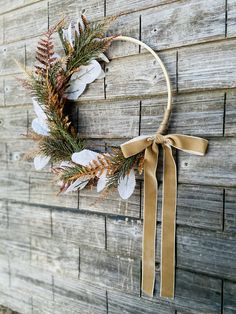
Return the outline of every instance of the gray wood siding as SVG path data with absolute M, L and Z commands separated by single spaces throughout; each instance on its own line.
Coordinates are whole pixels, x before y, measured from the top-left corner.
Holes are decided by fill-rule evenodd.
M 22 314 L 168 314 L 236 314 L 236 72 L 236 0 L 86 0 L 47 0 L 0 0 L 0 313 L 5 313 L 1 305 Z M 135 192 L 128 201 L 121 200 L 116 190 L 104 200 L 93 188 L 68 195 L 59 195 L 48 166 L 41 172 L 35 171 L 31 162 L 25 159 L 23 154 L 35 145 L 22 136 L 29 132 L 34 114 L 30 97 L 19 82 L 25 68 L 30 68 L 34 63 L 34 54 L 37 42 L 42 33 L 64 16 L 75 19 L 84 11 L 90 20 L 97 21 L 105 16 L 120 15 L 109 30 L 107 34 L 121 34 L 141 39 L 159 53 L 169 71 L 174 97 L 169 132 L 199 136 L 209 139 L 209 148 L 206 156 L 200 157 L 178 151 L 174 152 L 178 171 L 178 179 L 176 244 L 176 293 L 174 301 L 160 298 L 160 246 L 161 228 L 162 156 L 158 176 L 160 181 L 158 204 L 156 256 L 156 281 L 154 297 L 148 298 L 141 294 L 141 272 L 143 209 L 143 178 L 138 176 Z M 119 145 L 128 139 L 141 134 L 153 134 L 161 121 L 167 99 L 165 80 L 155 60 L 143 49 L 129 43 L 114 42 L 107 54 L 112 61 L 104 66 L 106 77 L 90 85 L 73 109 L 73 120 L 82 136 L 86 138 L 90 147 L 105 151 L 109 145 Z M 60 54 L 59 43 L 56 39 L 56 46 Z M 17 66 L 15 60 L 22 65 Z

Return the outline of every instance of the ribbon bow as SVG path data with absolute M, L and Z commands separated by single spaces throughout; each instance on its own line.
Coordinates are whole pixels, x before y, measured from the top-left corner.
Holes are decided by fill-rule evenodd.
M 155 249 L 156 227 L 157 205 L 157 195 L 158 189 L 157 184 L 156 173 L 159 151 L 159 144 L 161 144 L 164 152 L 163 158 L 164 166 L 163 178 L 162 223 L 161 256 L 161 283 L 160 296 L 165 297 L 174 298 L 175 270 L 175 231 L 176 209 L 177 181 L 175 161 L 172 154 L 172 147 L 190 153 L 203 156 L 205 153 L 208 145 L 208 141 L 201 138 L 177 134 L 167 135 L 162 135 L 158 133 L 153 136 L 139 136 L 121 145 L 121 149 L 125 158 L 135 155 L 145 150 L 144 159 L 144 212 L 143 235 L 142 272 L 142 289 L 148 296 L 153 296 L 154 285 L 155 281 Z

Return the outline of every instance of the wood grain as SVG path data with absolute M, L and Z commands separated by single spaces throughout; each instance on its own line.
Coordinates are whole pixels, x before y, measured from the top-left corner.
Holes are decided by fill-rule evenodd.
M 93 215 L 82 214 L 78 212 L 74 212 L 60 211 L 53 210 L 52 215 L 52 228 L 53 238 L 58 241 L 68 241 L 72 242 L 77 245 L 101 248 L 105 248 L 105 218 Z
M 225 34 L 225 0 L 211 0 L 206 3 L 204 0 L 195 1 L 193 0 L 182 1 L 180 6 L 178 1 L 168 5 L 161 6 L 140 12 L 141 14 L 142 28 L 141 37 L 143 41 L 154 49 L 168 49 L 174 47 L 183 46 L 213 40 L 213 39 L 224 38 Z
M 0 75 L 3 76 L 9 74 L 15 74 L 21 72 L 22 72 L 22 70 L 19 66 L 25 67 L 25 46 L 24 42 L 20 42 L 18 43 L 14 43 L 3 45 L 0 46 L 1 59 L 0 60 Z M 16 64 L 16 60 L 17 61 L 19 65 Z
M 19 8 L 28 5 L 32 4 L 39 1 L 41 0 L 19 0 L 9 1 L 7 2 L 3 0 L 1 0 L 0 3 L 0 14 L 2 14 Z
M 113 289 L 131 294 L 138 296 L 140 288 L 140 265 L 139 260 L 135 260 L 130 258 L 124 258 L 119 256 L 115 256 L 104 251 L 87 249 L 84 248 L 80 250 L 81 257 L 80 264 L 80 268 L 79 281 L 88 282 L 94 284 L 98 287 L 104 287 Z
M 76 21 L 83 12 L 85 12 L 86 16 L 90 19 L 88 20 L 94 20 L 102 18 L 104 15 L 104 1 L 100 0 L 94 0 L 86 1 L 78 0 L 80 1 L 67 0 L 63 1 L 63 2 L 59 0 L 53 0 L 49 2 L 49 9 L 50 25 L 52 25 L 56 23 L 61 19 L 66 16 L 68 20 L 72 20 L 72 19 Z
M 20 172 L 16 172 L 16 173 L 8 171 L 1 171 L 0 174 L 0 198 L 2 199 L 15 200 L 25 202 L 27 202 L 29 198 L 29 178 L 28 173 Z
M 236 232 L 236 189 L 226 189 L 225 192 L 225 219 L 224 223 L 225 231 L 230 232 Z
M 36 3 L 18 10 L 8 13 L 4 15 L 4 42 L 7 43 L 36 36 L 46 31 L 48 27 L 48 21 L 47 2 L 43 0 L 42 2 Z
M 236 49 L 235 40 L 228 40 L 220 42 L 200 45 L 187 48 L 180 48 L 178 55 L 178 87 L 179 91 L 201 90 L 221 88 L 231 88 L 236 87 L 236 60 L 235 53 Z
M 223 313 L 226 314 L 234 314 L 236 311 L 236 302 L 235 298 L 236 290 L 236 284 L 232 282 L 228 281 L 225 281 L 224 284 L 224 296 Z
M 227 3 L 227 36 L 234 36 L 236 35 L 236 31 L 235 27 L 236 25 L 236 4 L 234 0 L 228 0 Z
M 236 168 L 235 160 L 235 156 L 233 148 L 236 142 L 234 138 L 221 138 L 210 140 L 207 154 L 203 157 L 196 156 L 178 151 L 179 161 L 179 182 L 184 183 L 205 184 L 209 185 L 222 186 L 235 187 L 236 183 L 235 166 Z
M 226 103 L 225 122 L 225 135 L 228 136 L 235 136 L 236 134 L 236 107 L 235 103 L 236 97 L 236 92 L 234 91 L 230 91 L 232 92 L 227 92 L 226 97 Z
M 113 1 L 111 0 L 107 0 L 106 3 L 106 11 L 107 15 L 121 14 L 129 12 L 136 11 L 148 8 L 170 3 L 177 1 L 175 0 L 132 0 L 128 1 L 122 0 L 117 0 Z
M 148 95 L 150 96 L 166 93 L 166 85 L 165 80 L 161 71 L 153 57 L 149 54 L 139 54 L 141 55 L 130 56 L 123 58 L 114 60 L 106 66 L 106 95 L 107 99 L 123 97 L 129 98 L 130 97 L 140 98 Z M 169 73 L 172 83 L 173 91 L 176 87 L 176 54 L 173 50 L 172 52 L 161 53 L 160 56 L 165 64 Z
M 173 99 L 173 108 L 169 125 L 168 133 L 177 133 L 198 136 L 221 136 L 223 132 L 224 101 L 224 93 L 217 92 L 215 93 L 195 93 L 175 96 Z M 161 97 L 141 101 L 141 134 L 154 134 L 157 130 L 162 120 L 167 101 L 166 97 Z

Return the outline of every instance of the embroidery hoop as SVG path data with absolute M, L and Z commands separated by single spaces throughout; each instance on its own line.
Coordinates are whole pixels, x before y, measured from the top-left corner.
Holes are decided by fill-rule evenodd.
M 167 87 L 167 91 L 168 95 L 167 104 L 163 117 L 162 122 L 161 122 L 159 127 L 157 130 L 157 134 L 165 134 L 167 131 L 170 117 L 172 109 L 172 92 L 170 79 L 168 73 L 164 64 L 156 52 L 146 44 L 143 42 L 137 39 L 127 36 L 123 36 L 121 35 L 114 38 L 113 41 L 124 41 L 133 43 L 138 45 L 144 48 L 152 54 L 152 55 L 158 63 L 161 68 L 164 75 Z

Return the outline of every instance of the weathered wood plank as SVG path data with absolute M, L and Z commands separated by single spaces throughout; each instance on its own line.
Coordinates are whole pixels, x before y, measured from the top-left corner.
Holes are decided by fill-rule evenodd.
M 0 271 L 1 275 L 0 284 L 0 292 L 4 287 L 8 288 L 10 283 L 10 272 L 9 261 L 6 255 L 0 255 Z M 0 302 L 1 300 L 1 295 L 0 297 Z
M 21 68 L 16 64 L 15 59 L 24 69 L 25 65 L 25 46 L 24 42 L 19 42 L 15 43 L 2 45 L 0 47 L 1 58 L 0 59 L 0 74 L 1 76 L 9 74 L 15 74 L 21 72 L 22 72 Z
M 78 278 L 79 260 L 79 249 L 78 245 L 73 243 L 66 240 L 66 238 L 64 242 L 59 239 L 50 239 L 43 237 L 31 236 L 31 265 L 35 266 L 38 269 L 42 269 L 43 271 L 47 271 L 51 273 L 57 273 L 64 278 L 69 277 L 74 278 Z
M 234 189 L 226 189 L 225 192 L 225 218 L 224 223 L 225 231 L 234 232 L 236 232 L 236 190 Z
M 36 36 L 46 31 L 48 26 L 48 10 L 46 1 L 42 1 L 25 7 L 18 10 L 7 13 L 4 16 L 4 42 L 7 43 Z
M 141 55 L 130 56 L 116 59 L 106 65 L 106 95 L 107 99 L 122 97 L 138 97 L 151 96 L 166 92 L 166 84 L 162 72 L 153 57 L 148 54 L 139 54 Z M 176 55 L 175 51 L 161 53 L 160 56 L 165 64 L 169 73 L 174 91 L 176 88 Z
M 236 297 L 235 299 L 236 291 L 236 283 L 231 282 L 227 281 L 224 281 L 224 292 L 223 309 L 223 313 L 226 314 L 235 314 L 236 312 Z
M 135 260 L 130 258 L 124 258 L 119 256 L 115 256 L 104 251 L 81 248 L 80 253 L 80 269 L 79 280 L 93 284 L 97 286 L 108 288 L 125 292 L 139 296 L 140 286 L 140 264 L 139 260 Z
M 42 0 L 21 0 L 7 1 L 1 0 L 0 3 L 0 14 L 2 14 L 19 8 L 24 6 L 32 4 L 36 2 L 40 1 Z
M 226 98 L 226 102 L 225 121 L 225 135 L 228 136 L 232 136 L 236 135 L 236 95 L 236 91 L 230 91 L 232 92 L 227 92 Z
M 0 230 L 5 231 L 3 230 L 8 228 L 9 221 L 8 212 L 8 206 L 7 201 L 3 200 L 0 200 Z
M 3 16 L 0 16 L 0 44 L 2 44 L 4 40 L 4 30 L 3 26 L 4 24 L 3 20 Z
M 38 172 L 30 175 L 30 185 L 29 200 L 31 203 L 45 205 L 50 206 L 54 206 L 74 208 L 78 208 L 78 193 L 74 192 L 70 194 L 58 194 L 60 189 L 56 182 L 55 183 L 54 177 L 52 173 L 42 173 Z
M 104 138 L 128 138 L 138 136 L 139 132 L 139 128 L 140 106 L 139 101 L 129 101 L 127 105 L 127 101 L 123 101 L 113 102 L 107 101 L 100 104 L 86 104 L 80 103 L 78 106 L 78 131 L 81 137 Z
M 157 303 L 166 304 L 178 310 L 185 310 L 186 314 L 213 313 L 221 314 L 221 280 L 209 277 L 204 275 L 196 274 L 186 271 L 177 268 L 176 273 L 176 285 L 175 296 L 174 300 L 161 298 L 159 295 L 160 283 L 160 278 L 159 269 L 156 273 L 155 293 L 154 297 L 152 301 Z
M 178 95 L 173 98 L 173 109 L 169 126 L 168 133 L 176 133 L 199 136 L 221 136 L 223 133 L 224 100 L 224 92 L 217 92 L 213 94 L 208 92 L 209 93 L 202 93 L 186 95 Z M 167 101 L 166 98 L 161 97 L 148 100 L 143 100 L 141 107 L 141 134 L 154 134 L 159 126 L 163 118 L 164 109 Z
M 79 280 L 71 280 L 69 277 L 66 281 L 61 279 L 56 276 L 54 279 L 54 313 L 61 313 L 66 314 L 77 313 L 90 314 L 95 313 L 102 314 L 106 313 L 106 297 L 105 288 L 104 290 L 88 283 L 83 283 Z
M 25 108 L 21 107 L 16 108 L 14 107 L 4 108 L 6 107 L 0 107 L 0 138 L 3 139 L 22 138 L 22 134 L 27 134 L 28 120 L 27 115 L 27 111 Z
M 9 229 L 13 234 L 13 232 L 18 233 L 23 235 L 25 234 L 29 236 L 37 235 L 38 236 L 42 236 L 50 238 L 51 236 L 51 211 L 47 208 L 36 206 L 10 202 L 9 201 L 8 206 Z
M 0 198 L 3 199 L 14 200 L 18 201 L 27 202 L 29 198 L 29 177 L 27 173 L 19 172 L 1 171 L 0 174 Z
M 5 83 L 3 79 L 1 77 L 0 80 L 0 107 L 1 107 L 5 105 L 4 96 L 4 83 Z
M 11 288 L 1 287 L 0 285 L 0 303 L 5 306 L 5 307 L 10 308 L 18 313 L 25 314 L 30 314 L 32 309 L 31 298 L 25 294 L 21 291 L 16 291 L 15 289 Z
M 66 16 L 69 20 L 77 20 L 84 11 L 86 15 L 89 19 L 90 20 L 94 20 L 102 18 L 104 15 L 104 1 L 100 0 L 95 0 L 85 1 L 81 0 L 77 1 L 69 0 L 62 1 L 58 0 L 53 0 L 49 2 L 49 17 L 50 25 L 52 25 L 56 23 L 61 19 Z
M 6 144 L 4 142 L 0 142 L 0 166 L 2 170 L 5 170 L 7 167 L 7 155 Z
M 218 38 L 224 38 L 225 34 L 225 0 L 211 0 L 206 3 L 204 0 L 197 1 L 193 0 L 188 1 L 182 1 L 181 6 L 178 1 L 168 5 L 166 5 L 139 12 L 141 13 L 142 27 L 141 34 L 142 40 L 154 49 L 163 49 L 203 42 Z
M 133 314 L 175 314 L 175 310 L 167 305 L 159 304 L 154 303 L 148 300 L 147 300 L 133 296 L 132 297 L 122 293 L 114 291 L 110 290 L 112 291 L 108 291 L 108 313 L 111 314 L 121 314 L 119 313 Z
M 218 232 L 180 226 L 177 226 L 177 263 L 178 267 L 184 268 L 224 278 L 236 279 L 235 258 L 235 235 L 228 235 Z M 107 224 L 107 247 L 110 252 L 134 258 L 141 257 L 142 253 L 142 225 L 140 221 L 128 221 L 130 220 L 123 221 L 119 220 L 115 221 L 108 219 Z M 157 250 L 156 257 L 159 262 L 160 256 L 160 244 L 161 232 L 160 227 L 158 224 L 157 239 Z
M 178 171 L 179 175 L 179 182 L 184 183 L 205 184 L 210 185 L 221 186 L 236 187 L 236 174 L 235 170 L 236 164 L 234 148 L 236 144 L 236 138 L 221 138 L 210 140 L 207 154 L 204 157 L 196 156 L 178 151 L 179 161 L 179 167 Z
M 113 192 L 105 198 L 94 189 L 92 190 L 84 189 L 79 192 L 79 209 L 89 211 L 93 211 L 103 213 L 107 213 L 119 215 L 123 216 L 136 217 L 138 218 L 140 215 L 140 185 L 138 182 L 135 190 L 133 195 L 127 200 L 122 200 L 119 195 L 117 190 Z
M 20 75 L 16 75 L 15 77 L 13 76 L 5 76 L 4 83 L 4 101 L 6 106 L 22 105 L 32 103 L 30 95 L 29 97 L 29 92 L 23 87 L 21 82 L 19 81 Z M 23 110 L 23 113 L 27 111 Z M 17 109 L 12 109 L 15 110 Z
M 141 9 L 145 9 L 150 7 L 154 7 L 160 5 L 166 4 L 177 1 L 175 0 L 131 0 L 127 1 L 123 0 L 116 1 L 118 0 L 112 1 L 114 0 L 107 0 L 106 3 L 106 11 L 107 15 L 115 15 L 119 14 L 124 13 L 141 10 Z
M 79 245 L 83 245 L 92 247 L 105 248 L 105 218 L 93 215 L 89 215 L 81 214 L 78 212 L 61 211 L 53 210 L 52 215 L 52 220 L 53 238 L 64 241 L 68 240 L 69 241 Z
M 236 47 L 235 40 L 224 41 L 215 43 L 198 45 L 187 48 L 180 48 L 178 56 L 178 85 L 179 91 L 186 91 L 222 88 L 229 88 L 236 87 Z
M 194 229 L 190 229 L 179 227 L 177 231 L 177 265 L 197 271 L 200 271 L 206 274 L 211 274 L 223 278 L 235 280 L 236 278 L 236 267 L 235 263 L 236 247 L 236 235 L 227 235 L 223 233 L 219 233 Z
M 234 0 L 228 0 L 227 3 L 227 36 L 235 36 L 236 34 L 236 4 Z

